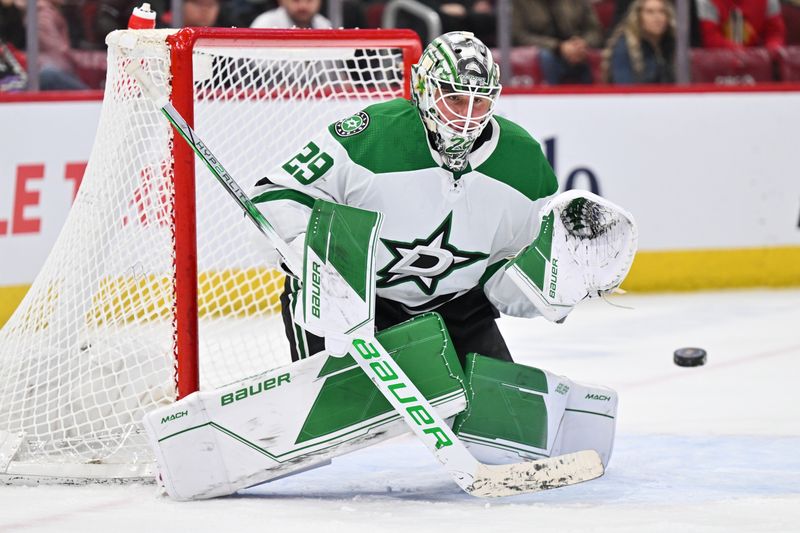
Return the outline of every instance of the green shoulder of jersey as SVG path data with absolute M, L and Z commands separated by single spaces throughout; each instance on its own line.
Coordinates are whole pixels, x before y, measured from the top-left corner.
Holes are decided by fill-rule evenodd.
M 550 195 L 556 192 L 558 187 L 557 179 L 550 165 L 544 155 L 539 144 L 524 128 L 505 118 L 495 115 L 495 119 L 500 127 L 500 136 L 496 147 L 488 159 L 478 166 L 475 170 L 510 186 L 534 201 Z
M 376 174 L 419 170 L 437 166 L 428 149 L 425 139 L 425 131 L 416 109 L 410 101 L 400 98 L 370 106 L 358 113 L 330 125 L 329 132 L 344 148 L 352 161 Z
M 403 99 L 397 99 L 372 105 L 360 112 L 330 125 L 329 132 L 343 147 L 352 161 L 376 174 L 419 170 L 437 166 L 429 150 L 424 127 L 416 109 L 410 101 Z M 557 180 L 539 145 L 523 128 L 504 118 L 494 116 L 500 128 L 500 135 L 496 148 L 487 160 L 474 169 L 491 178 L 504 183 L 534 201 L 552 194 L 557 190 Z

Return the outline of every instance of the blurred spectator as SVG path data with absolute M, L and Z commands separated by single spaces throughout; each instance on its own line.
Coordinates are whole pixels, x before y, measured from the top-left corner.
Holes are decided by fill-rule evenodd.
M 145 1 L 150 4 L 152 10 L 156 12 L 157 17 L 156 22 L 157 27 L 165 27 L 163 17 L 169 8 L 170 4 L 169 0 L 99 0 L 95 20 L 95 29 L 97 37 L 100 41 L 104 42 L 106 35 L 112 31 L 119 29 L 124 29 L 128 27 L 128 21 L 134 8 L 139 6 Z
M 342 0 L 342 27 L 347 28 L 367 28 L 366 12 L 366 8 L 361 0 Z
M 74 56 L 75 51 L 71 48 L 68 27 L 66 19 L 61 11 L 63 0 L 37 0 L 38 20 L 40 72 L 40 89 L 45 90 L 73 90 L 88 89 L 87 85 L 81 80 L 77 73 L 77 66 Z
M 496 18 L 493 3 L 489 0 L 419 0 L 424 4 L 437 12 L 441 20 L 443 33 L 454 31 L 467 31 L 471 32 L 488 46 L 495 46 Z
M 24 49 L 26 46 L 26 39 L 24 19 L 24 15 L 26 8 L 26 0 L 0 0 L 0 40 L 10 44 L 19 49 Z
M 229 15 L 230 22 L 233 26 L 245 28 L 250 27 L 255 18 L 259 15 L 277 7 L 277 0 L 227 0 L 224 9 Z
M 697 2 L 694 0 L 689 0 L 690 47 L 701 47 L 702 43 L 697 8 Z M 615 7 L 613 19 L 613 27 L 616 28 L 624 19 L 633 0 L 615 0 Z M 673 0 L 673 7 L 675 3 Z
M 303 28 L 331 28 L 331 22 L 319 13 L 321 5 L 321 0 L 279 0 L 279 7 L 261 14 L 251 24 L 251 28 L 290 28 L 294 27 Z
M 60 8 L 60 10 L 67 22 L 68 31 L 72 48 L 83 50 L 93 48 L 97 48 L 90 40 L 86 30 L 94 34 L 94 20 L 85 20 L 88 13 L 84 13 L 84 9 L 91 6 L 96 8 L 96 4 L 95 0 L 64 0 Z
M 211 27 L 221 25 L 220 20 L 220 0 L 184 0 L 183 5 L 183 27 Z
M 513 0 L 512 35 L 513 44 L 517 46 L 537 46 L 540 50 L 540 66 L 545 83 L 552 85 L 567 83 L 592 83 L 592 75 L 588 60 L 589 49 L 600 47 L 602 43 L 602 30 L 590 0 Z
M 773 51 L 785 45 L 785 28 L 781 13 L 780 0 L 697 0 L 703 46 L 710 48 L 721 48 L 736 49 L 753 46 L 763 46 Z
M 675 13 L 672 4 L 667 0 L 634 0 L 622 22 L 614 30 L 603 53 L 602 62 L 602 70 L 605 82 L 620 84 L 647 83 L 673 83 L 675 79 L 674 64 L 675 42 Z

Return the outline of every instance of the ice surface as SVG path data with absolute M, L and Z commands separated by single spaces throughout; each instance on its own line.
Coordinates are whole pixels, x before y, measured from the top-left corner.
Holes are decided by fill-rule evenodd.
M 518 362 L 539 366 L 577 380 L 612 386 L 620 393 L 618 433 L 614 454 L 605 477 L 581 485 L 500 500 L 479 500 L 462 493 L 415 438 L 403 437 L 335 460 L 333 465 L 255 488 L 231 498 L 178 504 L 156 494 L 154 486 L 0 487 L 0 531 L 76 531 L 83 532 L 230 531 L 241 528 L 278 533 L 335 531 L 416 532 L 467 531 L 515 533 L 527 531 L 658 532 L 693 531 L 704 532 L 800 532 L 800 402 L 796 391 L 800 372 L 800 290 L 752 290 L 662 295 L 629 295 L 614 297 L 613 302 L 635 309 L 621 309 L 596 300 L 582 305 L 562 325 L 506 318 L 500 323 Z M 704 367 L 682 368 L 672 364 L 672 351 L 682 346 L 698 346 L 708 350 L 708 362 Z

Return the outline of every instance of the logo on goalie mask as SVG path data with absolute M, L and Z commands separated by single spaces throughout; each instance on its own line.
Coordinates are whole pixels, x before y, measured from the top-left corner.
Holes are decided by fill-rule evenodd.
M 479 86 L 488 86 L 490 82 L 490 75 L 486 66 L 475 58 L 473 57 L 459 59 L 457 66 L 457 71 L 460 72 L 460 79 L 470 85 Z
M 377 272 L 378 278 L 376 285 L 380 288 L 388 287 L 407 282 L 413 282 L 427 295 L 434 295 L 439 282 L 455 270 L 469 266 L 478 261 L 488 258 L 488 254 L 479 252 L 463 251 L 450 244 L 452 211 L 437 229 L 429 237 L 415 240 L 410 243 L 381 239 L 393 257 L 392 261 Z
M 364 112 L 362 111 L 358 113 L 335 123 L 334 128 L 335 133 L 340 137 L 349 137 L 360 133 L 366 129 L 369 124 L 369 116 Z

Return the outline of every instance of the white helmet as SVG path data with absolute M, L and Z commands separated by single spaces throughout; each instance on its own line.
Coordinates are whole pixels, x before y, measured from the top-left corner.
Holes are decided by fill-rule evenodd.
M 491 118 L 497 98 L 501 90 L 499 79 L 499 69 L 487 47 L 471 33 L 458 31 L 444 34 L 433 41 L 426 47 L 418 63 L 412 67 L 412 97 L 428 130 L 433 134 L 436 147 L 446 166 L 459 172 L 466 168 L 468 155 L 473 145 Z

